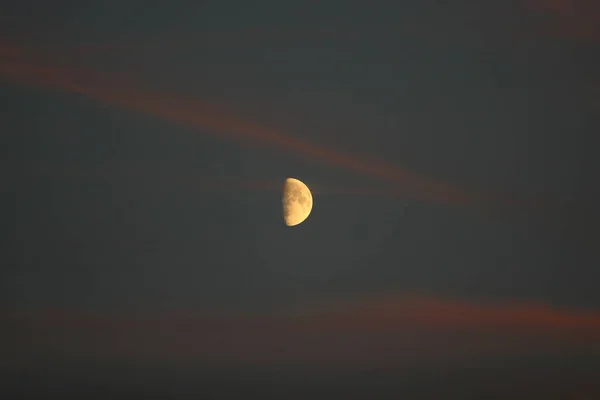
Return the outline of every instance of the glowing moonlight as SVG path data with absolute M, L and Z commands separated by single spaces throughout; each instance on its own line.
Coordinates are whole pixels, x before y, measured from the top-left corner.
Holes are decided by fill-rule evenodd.
M 287 178 L 284 185 L 282 200 L 284 220 L 287 226 L 294 226 L 303 222 L 309 215 L 312 209 L 313 203 L 311 192 L 307 186 L 302 182 L 293 178 Z

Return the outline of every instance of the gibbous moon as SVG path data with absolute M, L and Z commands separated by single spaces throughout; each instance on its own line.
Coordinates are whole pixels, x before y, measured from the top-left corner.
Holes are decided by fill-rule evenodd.
M 294 226 L 303 222 L 309 215 L 312 209 L 313 204 L 312 195 L 308 187 L 302 182 L 293 178 L 287 178 L 284 185 L 282 200 L 284 220 L 287 226 Z

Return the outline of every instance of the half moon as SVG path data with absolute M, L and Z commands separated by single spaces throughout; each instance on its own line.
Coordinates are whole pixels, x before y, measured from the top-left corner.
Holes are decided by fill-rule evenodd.
M 294 226 L 303 222 L 309 215 L 312 209 L 313 204 L 312 195 L 308 187 L 302 182 L 293 178 L 287 178 L 284 184 L 282 200 L 283 210 L 283 217 L 287 226 Z

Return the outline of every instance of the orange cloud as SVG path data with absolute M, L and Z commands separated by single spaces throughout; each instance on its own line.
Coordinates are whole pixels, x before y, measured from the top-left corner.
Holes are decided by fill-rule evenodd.
M 26 360 L 38 357 L 58 357 L 77 360 L 137 358 L 161 360 L 219 363 L 330 365 L 356 367 L 408 364 L 425 361 L 456 360 L 480 357 L 583 351 L 589 353 L 600 350 L 600 313 L 593 311 L 562 310 L 539 304 L 516 303 L 506 304 L 481 304 L 427 297 L 385 297 L 368 300 L 346 301 L 326 306 L 321 302 L 312 309 L 296 310 L 281 314 L 245 314 L 224 312 L 144 314 L 137 311 L 134 316 L 67 312 L 58 310 L 43 310 L 14 314 L 2 322 L 24 340 L 3 344 L 12 346 L 4 354 L 13 354 L 13 359 Z
M 570 310 L 560 310 L 541 304 L 531 303 L 477 304 L 462 301 L 425 297 L 399 297 L 390 296 L 352 303 L 332 309 L 337 317 L 334 329 L 339 328 L 342 321 L 362 327 L 368 326 L 370 330 L 381 328 L 385 330 L 394 329 L 400 331 L 407 326 L 425 326 L 429 327 L 472 330 L 498 329 L 516 333 L 539 331 L 551 334 L 566 330 L 573 332 L 580 329 L 600 337 L 600 312 L 578 312 Z M 325 319 L 330 318 L 326 311 Z
M 530 10 L 540 13 L 548 17 L 545 21 L 545 25 L 548 30 L 546 33 L 561 37 L 566 37 L 575 39 L 600 40 L 600 2 L 593 0 L 525 0 L 524 3 Z
M 249 145 L 266 145 L 289 151 L 311 159 L 322 161 L 346 170 L 395 184 L 395 190 L 407 197 L 413 197 L 421 200 L 467 206 L 477 210 L 500 202 L 496 200 L 478 193 L 466 191 L 445 183 L 425 178 L 381 160 L 344 154 L 333 149 L 324 147 L 238 119 L 218 107 L 199 101 L 136 88 L 128 81 L 104 76 L 89 70 L 63 67 L 41 60 L 40 56 L 4 42 L 0 44 L 0 76 L 10 81 L 29 86 L 47 88 L 84 95 L 126 110 L 136 111 L 185 125 L 202 129 L 205 133 L 218 135 L 223 138 L 244 142 Z

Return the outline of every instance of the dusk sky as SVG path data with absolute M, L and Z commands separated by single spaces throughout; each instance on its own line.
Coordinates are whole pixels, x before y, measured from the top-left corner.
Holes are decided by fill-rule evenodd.
M 0 391 L 42 398 L 61 396 L 108 398 L 152 394 L 163 398 L 444 399 L 600 399 L 600 281 L 597 136 L 600 124 L 600 1 L 535 0 L 438 2 L 410 0 L 391 2 L 327 1 L 321 2 L 107 1 L 96 2 L 7 1 L 0 6 L 0 147 L 3 243 L 0 276 Z M 285 178 L 301 179 L 312 191 L 314 207 L 308 219 L 294 227 L 285 226 L 280 203 Z

